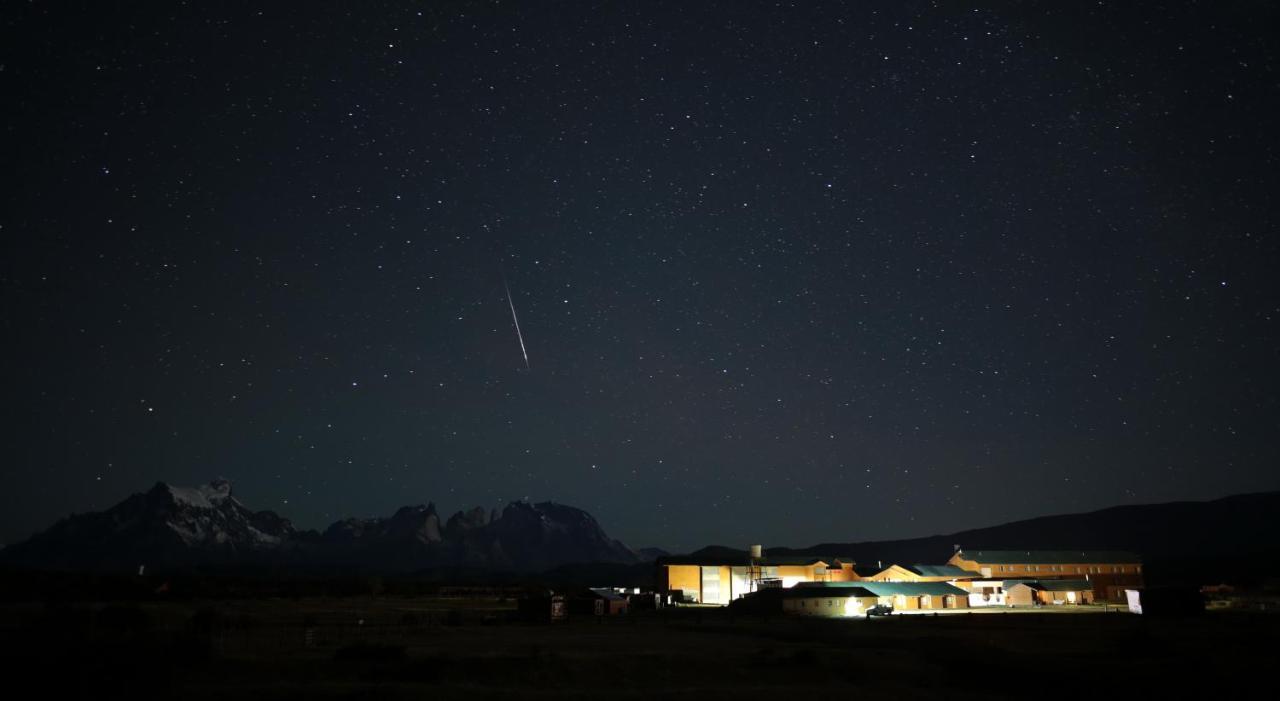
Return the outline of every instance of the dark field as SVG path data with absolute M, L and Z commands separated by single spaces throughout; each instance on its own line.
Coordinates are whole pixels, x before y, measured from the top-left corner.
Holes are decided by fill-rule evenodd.
M 968 698 L 1070 696 L 1102 697 L 1164 691 L 1174 698 L 1202 692 L 1220 693 L 1271 677 L 1276 652 L 1280 615 L 1218 612 L 1182 619 L 1145 618 L 1121 613 L 993 613 L 835 621 L 746 617 L 718 609 L 682 609 L 640 613 L 598 622 L 587 617 L 549 626 L 508 622 L 511 599 L 440 597 L 108 605 L 12 605 L 3 608 L 4 656 L 9 684 L 33 683 L 54 698 L 285 698 L 289 699 L 552 698 L 761 698 L 890 694 L 894 697 Z

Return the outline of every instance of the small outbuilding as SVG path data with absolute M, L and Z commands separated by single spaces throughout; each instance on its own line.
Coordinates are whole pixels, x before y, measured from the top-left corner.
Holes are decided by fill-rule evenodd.
M 1023 580 L 1006 587 L 1006 603 L 1011 606 L 1059 605 L 1066 604 L 1090 604 L 1094 602 L 1094 592 L 1092 582 L 1084 579 L 1047 579 L 1043 580 Z
M 589 615 L 600 616 L 623 615 L 628 612 L 628 598 L 608 588 L 590 588 L 583 591 L 569 600 L 569 612 L 573 615 Z

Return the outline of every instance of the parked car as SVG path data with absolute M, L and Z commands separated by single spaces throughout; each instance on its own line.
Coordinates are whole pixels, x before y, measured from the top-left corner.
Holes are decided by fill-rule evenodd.
M 880 604 L 867 609 L 867 617 L 881 615 L 888 615 L 892 614 L 894 610 L 891 605 Z

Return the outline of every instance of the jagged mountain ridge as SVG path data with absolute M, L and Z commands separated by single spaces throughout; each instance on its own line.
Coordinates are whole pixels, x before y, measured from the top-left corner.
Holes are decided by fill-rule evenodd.
M 0 552 L 6 562 L 35 564 L 54 569 L 128 569 L 156 561 L 179 566 L 198 563 L 217 564 L 260 559 L 264 553 L 279 553 L 292 549 L 299 534 L 289 520 L 269 511 L 253 512 L 232 495 L 229 481 L 219 479 L 199 488 L 180 488 L 158 482 L 150 491 L 133 495 L 105 511 L 73 515 L 62 519 L 49 529 Z
M 15 566 L 64 570 L 132 570 L 142 565 L 154 568 L 192 567 L 231 567 L 322 570 L 335 569 L 395 573 L 451 568 L 532 572 L 579 562 L 635 563 L 641 558 L 618 540 L 610 539 L 593 517 L 585 511 L 561 504 L 512 502 L 500 512 L 477 508 L 456 513 L 443 522 L 433 503 L 403 507 L 387 518 L 341 519 L 321 532 L 297 529 L 286 519 L 271 511 L 253 511 L 236 499 L 226 479 L 194 489 L 158 483 L 149 492 L 133 495 L 105 511 L 68 516 L 49 529 L 0 552 L 0 562 Z
M 635 563 L 641 558 L 623 543 L 609 537 L 590 514 L 574 507 L 548 502 L 537 503 L 512 502 L 501 511 L 486 512 L 480 507 L 454 514 L 442 525 L 434 504 L 402 508 L 388 519 L 347 519 L 333 524 L 318 537 L 316 561 L 342 566 L 395 571 L 409 571 L 434 567 L 458 567 L 520 571 L 540 571 L 564 564 L 586 562 Z

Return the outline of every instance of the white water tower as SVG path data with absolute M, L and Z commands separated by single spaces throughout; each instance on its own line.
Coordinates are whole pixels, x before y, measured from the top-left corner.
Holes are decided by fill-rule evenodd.
M 762 556 L 762 546 L 757 544 L 749 545 L 748 560 L 745 574 L 747 579 L 746 590 L 749 592 L 759 591 L 761 587 L 761 581 L 763 577 Z

